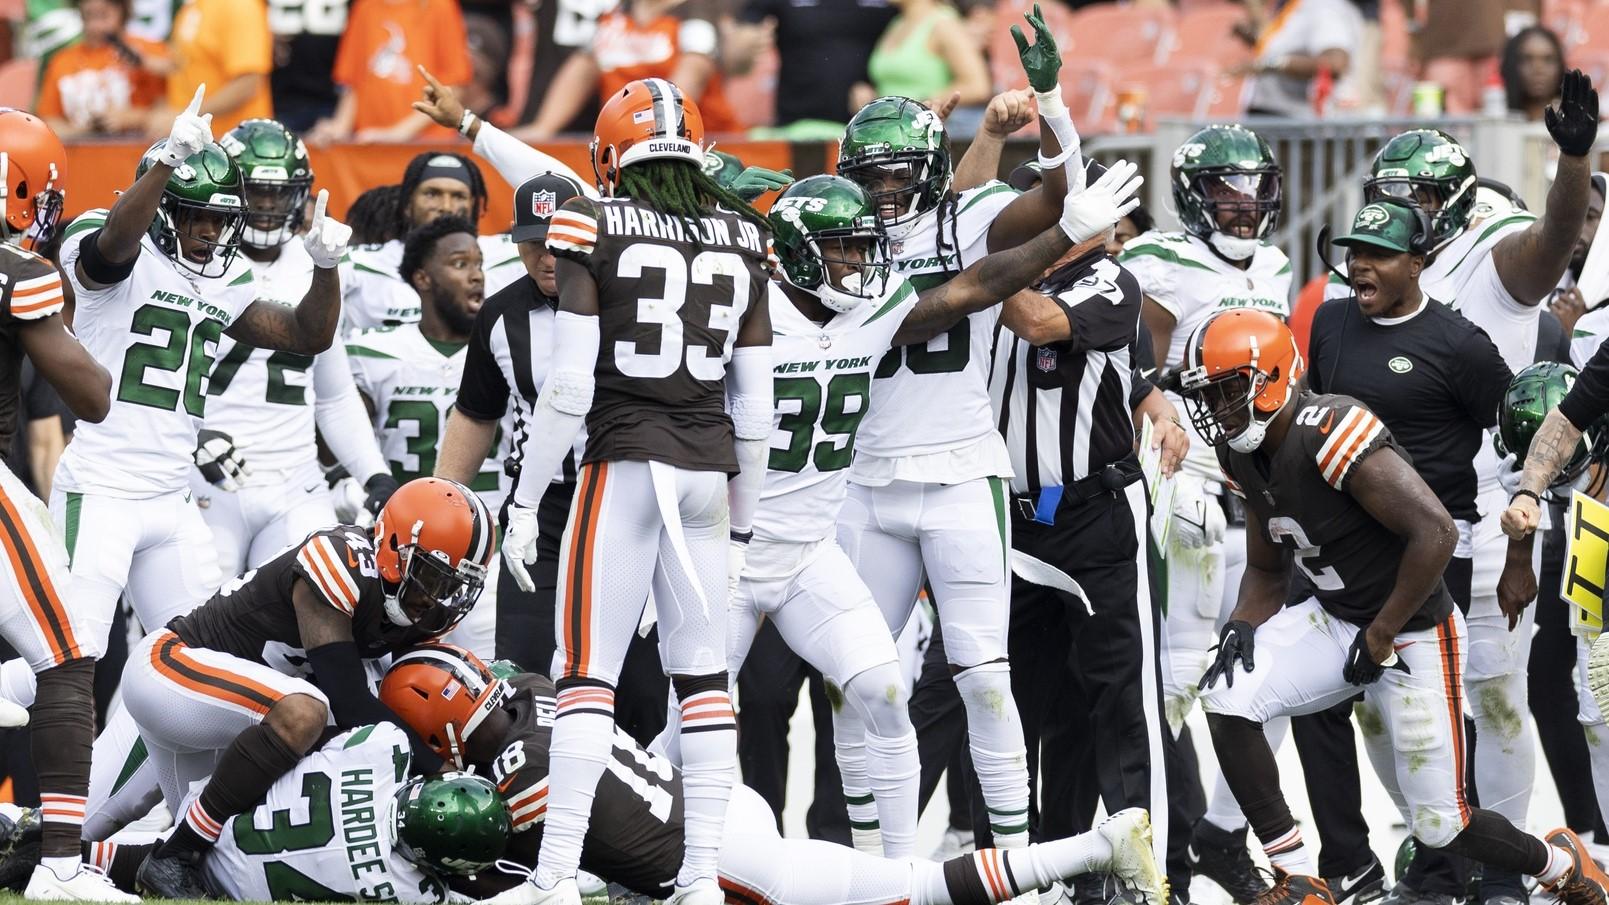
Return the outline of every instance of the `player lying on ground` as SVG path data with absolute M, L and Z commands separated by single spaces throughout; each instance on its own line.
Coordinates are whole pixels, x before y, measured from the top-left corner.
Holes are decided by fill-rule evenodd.
M 1167 884 L 1152 858 L 1148 815 L 1138 808 L 1119 812 L 1090 833 L 1012 851 L 982 850 L 942 864 L 880 858 L 826 842 L 780 838 L 776 816 L 756 793 L 739 783 L 734 789 L 718 856 L 719 883 L 728 899 L 782 905 L 854 905 L 906 901 L 914 905 L 987 905 L 1080 873 L 1110 872 L 1153 905 L 1167 902 Z M 556 704 L 553 682 L 536 674 L 519 674 L 503 682 L 468 650 L 431 643 L 399 657 L 382 684 L 381 699 L 454 766 L 492 777 L 512 810 L 514 834 L 505 857 L 527 869 L 534 865 L 542 840 L 547 805 L 549 748 Z M 615 729 L 609 763 L 597 788 L 581 868 L 656 899 L 668 896 L 683 854 L 684 800 L 680 771 Z M 483 873 L 472 892 L 483 896 L 502 890 L 494 900 L 502 905 L 535 901 L 538 889 L 524 877 Z

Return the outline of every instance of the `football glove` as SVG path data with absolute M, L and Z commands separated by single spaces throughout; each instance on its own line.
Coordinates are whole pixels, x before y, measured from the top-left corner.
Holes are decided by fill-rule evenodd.
M 199 152 L 212 141 L 211 114 L 200 115 L 200 109 L 205 89 L 205 83 L 198 86 L 190 104 L 174 119 L 170 133 L 157 157 L 158 162 L 170 167 L 177 167 L 191 156 Z
M 750 166 L 746 168 L 734 178 L 729 188 L 745 202 L 752 202 L 766 193 L 783 189 L 794 181 L 790 168 L 779 171 Z
M 536 563 L 539 530 L 538 514 L 535 509 L 511 504 L 508 510 L 507 529 L 504 535 L 501 551 L 504 559 L 505 566 L 521 590 L 530 593 L 536 589 L 527 567 Z
M 1356 634 L 1343 665 L 1343 680 L 1352 685 L 1364 686 L 1377 682 L 1387 668 L 1396 668 L 1405 673 L 1411 672 L 1405 662 L 1394 650 L 1385 663 L 1376 663 L 1369 649 L 1366 631 L 1359 630 Z
M 320 190 L 309 229 L 304 237 L 304 246 L 317 267 L 327 269 L 336 267 L 345 255 L 352 233 L 352 228 L 326 215 L 329 190 Z
M 1595 142 L 1599 119 L 1598 97 L 1589 77 L 1576 68 L 1565 73 L 1561 82 L 1558 109 L 1550 105 L 1545 111 L 1545 125 L 1550 135 L 1563 154 L 1576 157 L 1587 156 Z
M 392 475 L 381 472 L 370 477 L 363 485 L 365 493 L 363 508 L 371 517 L 377 517 L 381 510 L 389 499 L 399 488 L 400 484 Z
M 1019 25 L 1014 25 L 1009 29 L 1018 49 L 1019 56 L 1030 86 L 1037 93 L 1046 93 L 1057 87 L 1061 60 L 1056 42 L 1043 17 L 1040 6 L 1036 3 L 1031 14 L 1025 14 L 1025 19 L 1035 34 L 1035 43 L 1030 45 Z
M 1180 473 L 1175 477 L 1176 483 L 1172 512 L 1173 518 L 1172 535 L 1176 546 L 1183 549 L 1197 549 L 1213 546 L 1222 541 L 1227 527 L 1225 514 L 1217 497 L 1206 493 L 1204 483 L 1200 478 Z
M 1204 691 L 1214 686 L 1219 677 L 1224 678 L 1227 687 L 1232 687 L 1235 661 L 1240 660 L 1245 672 L 1250 673 L 1255 668 L 1253 659 L 1255 630 L 1248 622 L 1233 619 L 1222 628 L 1219 643 L 1209 650 L 1217 652 L 1214 660 L 1198 684 L 1198 690 Z
M 1104 234 L 1140 203 L 1137 193 L 1144 180 L 1138 173 L 1138 167 L 1125 160 L 1119 160 L 1110 166 L 1102 176 L 1082 191 L 1070 194 L 1064 199 L 1064 208 L 1059 224 L 1075 245 Z
M 231 436 L 220 431 L 203 428 L 198 433 L 198 442 L 193 454 L 193 461 L 208 482 L 227 492 L 235 492 L 240 488 L 239 480 L 249 475 L 249 468 Z

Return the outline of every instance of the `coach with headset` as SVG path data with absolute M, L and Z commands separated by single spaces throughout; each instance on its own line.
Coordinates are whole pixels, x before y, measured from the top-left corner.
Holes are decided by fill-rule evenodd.
M 1316 392 L 1354 396 L 1380 417 L 1411 458 L 1411 463 L 1460 527 L 1460 540 L 1444 576 L 1449 592 L 1466 612 L 1471 597 L 1471 530 L 1479 518 L 1475 457 L 1493 426 L 1512 374 L 1488 334 L 1444 303 L 1424 295 L 1418 283 L 1433 242 L 1429 214 L 1411 201 L 1384 197 L 1358 210 L 1349 233 L 1333 241 L 1345 250 L 1350 297 L 1328 301 L 1315 313 L 1309 344 L 1308 387 Z M 1356 770 L 1336 760 L 1356 762 L 1349 724 L 1351 702 L 1292 722 L 1305 773 L 1325 779 L 1309 785 L 1317 827 L 1324 844 L 1323 873 L 1349 890 L 1372 882 L 1375 862 L 1359 812 Z M 1450 861 L 1420 880 L 1426 886 L 1457 888 L 1464 866 Z M 1298 559 L 1309 582 L 1323 580 L 1322 552 L 1308 560 Z M 1528 555 L 1516 568 L 1531 569 Z

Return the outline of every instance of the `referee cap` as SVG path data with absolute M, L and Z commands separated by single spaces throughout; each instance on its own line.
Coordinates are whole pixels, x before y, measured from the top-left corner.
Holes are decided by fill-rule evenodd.
M 1399 253 L 1413 253 L 1416 234 L 1420 228 L 1419 218 L 1415 210 L 1407 205 L 1384 203 L 1371 203 L 1362 208 L 1355 216 L 1350 232 L 1333 240 L 1334 245 L 1346 247 L 1365 245 L 1376 247 Z
M 553 172 L 546 172 L 531 177 L 519 185 L 514 194 L 514 219 L 511 237 L 515 243 L 545 240 L 552 217 L 565 202 L 584 193 L 582 186 L 573 178 Z

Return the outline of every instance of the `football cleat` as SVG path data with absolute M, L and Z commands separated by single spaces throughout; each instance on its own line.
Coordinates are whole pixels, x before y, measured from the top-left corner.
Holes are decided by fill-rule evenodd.
M 1268 889 L 1269 885 L 1253 862 L 1247 847 L 1247 830 L 1244 826 L 1237 832 L 1224 830 L 1202 819 L 1196 825 L 1188 849 L 1188 860 L 1194 873 L 1204 876 L 1224 889 L 1237 904 L 1248 905 Z
M 139 903 L 141 897 L 119 890 L 105 874 L 93 866 L 80 864 L 77 871 L 70 877 L 65 879 L 60 878 L 46 866 L 39 864 L 34 869 L 24 895 L 26 899 L 34 901 L 68 901 L 122 903 Z
M 1373 859 L 1366 867 L 1359 871 L 1348 875 L 1324 878 L 1337 905 L 1378 905 L 1386 898 L 1385 873 L 1383 866 L 1378 859 Z
M 529 879 L 484 901 L 484 905 L 581 905 L 581 897 L 576 880 L 571 878 L 561 881 L 551 889 L 544 889 L 536 885 L 534 881 Z
M 1328 886 L 1322 879 L 1310 876 L 1290 874 L 1275 866 L 1273 885 L 1256 899 L 1255 905 L 1336 905 Z
M 200 856 L 194 853 L 162 857 L 157 849 L 148 854 L 138 868 L 136 874 L 136 886 L 141 895 L 173 899 L 204 899 L 212 897 L 204 884 L 199 867 Z
M 672 896 L 666 900 L 665 905 L 724 905 L 725 896 L 715 880 L 711 879 L 696 882 L 688 886 L 676 886 Z
M 931 860 L 943 862 L 975 850 L 974 834 L 972 830 L 947 827 L 944 833 L 939 846 L 931 856 Z
M 1141 808 L 1131 808 L 1116 812 L 1094 828 L 1112 847 L 1113 853 L 1107 869 L 1129 892 L 1138 896 L 1145 905 L 1166 905 L 1170 900 L 1169 883 L 1154 859 L 1152 833 L 1148 812 Z
M 18 810 L 14 818 L 0 814 L 0 888 L 22 892 L 40 858 L 42 831 L 41 811 L 36 808 Z
M 1560 880 L 1551 884 L 1544 884 L 1544 888 L 1555 896 L 1565 905 L 1609 905 L 1609 879 L 1592 859 L 1584 844 L 1574 832 L 1567 828 L 1559 828 L 1547 834 L 1546 842 L 1568 852 L 1572 860 L 1571 868 Z

